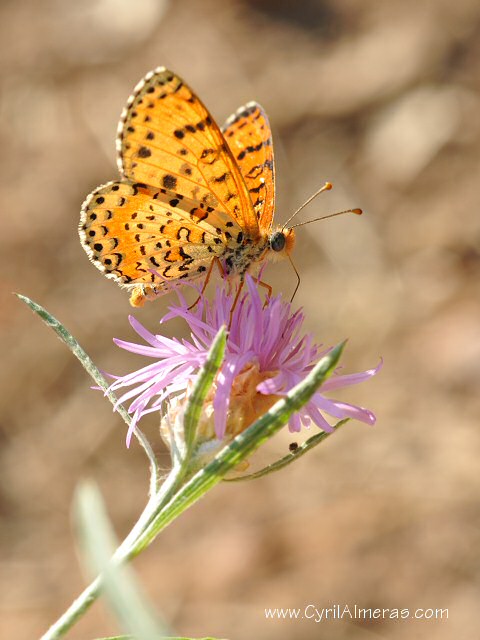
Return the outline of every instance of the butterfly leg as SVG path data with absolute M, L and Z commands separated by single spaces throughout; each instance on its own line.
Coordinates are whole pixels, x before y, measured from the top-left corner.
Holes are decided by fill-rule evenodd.
M 264 281 L 262 279 L 263 273 L 265 266 L 263 264 L 258 273 L 258 275 L 254 276 L 256 275 L 251 274 L 251 276 L 253 280 L 257 285 L 262 287 L 266 289 L 267 293 L 266 296 L 266 300 L 265 304 L 271 296 L 272 294 L 272 287 Z
M 272 293 L 272 287 L 268 284 L 260 279 L 261 278 L 252 277 L 252 278 L 257 285 L 263 287 L 267 290 L 267 292 L 265 300 L 264 307 L 266 306 L 268 301 L 271 297 Z
M 233 313 L 235 309 L 237 304 L 244 285 L 244 279 L 242 279 L 238 285 L 238 286 L 232 307 L 230 311 L 230 318 L 229 322 L 228 329 L 230 329 L 232 323 Z M 268 300 L 271 296 L 272 292 L 272 288 L 270 285 L 258 278 L 253 277 L 254 282 L 258 285 L 263 287 L 267 290 L 267 294 L 265 304 L 266 305 Z
M 209 282 L 213 269 L 215 265 L 218 267 L 221 277 L 224 278 L 226 274 L 218 257 L 214 257 L 210 265 L 208 270 L 200 293 L 196 300 L 188 307 L 188 311 L 189 310 L 195 307 L 198 303 L 201 298 L 204 294 L 207 286 Z
M 272 286 L 261 280 L 256 278 L 253 278 L 257 285 L 258 285 L 265 288 L 267 290 L 266 299 L 267 301 L 270 297 L 271 299 L 272 291 Z
M 230 317 L 228 326 L 228 330 L 230 330 L 232 322 L 233 317 L 233 313 L 235 309 L 242 290 L 244 285 L 244 280 L 242 279 L 238 285 L 235 297 L 230 312 Z
M 291 298 L 290 303 L 292 303 L 295 296 L 300 285 L 301 280 L 300 275 L 291 257 L 289 255 L 288 258 L 295 273 L 297 278 L 297 283 Z

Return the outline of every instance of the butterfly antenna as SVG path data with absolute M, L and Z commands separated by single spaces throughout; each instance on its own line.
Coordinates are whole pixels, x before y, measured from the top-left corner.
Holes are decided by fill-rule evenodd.
M 348 213 L 353 213 L 360 216 L 363 212 L 359 207 L 354 209 L 350 209 L 330 214 L 317 218 L 293 225 L 291 229 L 318 221 L 345 214 Z
M 304 208 L 313 200 L 324 191 L 331 190 L 333 186 L 330 182 L 326 182 L 324 185 L 309 198 L 298 208 L 282 226 L 282 230 L 286 228 L 289 222 Z

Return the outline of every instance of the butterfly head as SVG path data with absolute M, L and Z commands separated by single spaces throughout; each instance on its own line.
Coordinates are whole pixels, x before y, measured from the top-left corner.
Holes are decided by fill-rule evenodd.
M 289 256 L 293 249 L 295 242 L 295 231 L 291 228 L 281 228 L 273 232 L 268 238 L 270 250 L 279 257 L 284 257 Z

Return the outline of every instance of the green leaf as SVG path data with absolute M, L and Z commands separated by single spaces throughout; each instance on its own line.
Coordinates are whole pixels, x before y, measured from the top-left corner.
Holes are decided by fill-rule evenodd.
M 278 471 L 284 468 L 297 460 L 334 433 L 342 426 L 350 420 L 348 418 L 340 421 L 333 426 L 333 432 L 325 432 L 321 431 L 308 439 L 293 451 L 271 464 L 255 472 L 245 475 L 229 478 L 224 478 L 224 482 L 234 482 L 257 479 L 268 474 Z
M 125 408 L 121 405 L 117 405 L 117 399 L 114 393 L 110 390 L 110 386 L 92 360 L 77 341 L 61 323 L 44 308 L 27 297 L 20 294 L 15 294 L 19 299 L 30 307 L 49 327 L 53 329 L 59 338 L 66 344 L 98 386 L 104 390 L 105 394 L 113 405 L 117 406 L 117 410 L 129 428 L 131 424 L 131 419 Z M 156 490 L 160 477 L 160 473 L 156 459 L 152 449 L 148 441 L 142 432 L 136 427 L 134 434 L 143 448 L 149 460 L 150 470 L 150 493 L 153 494 Z
M 197 428 L 206 396 L 213 383 L 214 379 L 222 364 L 225 352 L 227 335 L 225 326 L 222 326 L 215 337 L 208 354 L 206 362 L 200 370 L 197 376 L 186 406 L 184 417 L 184 433 L 187 453 L 186 458 L 189 459 L 195 442 Z
M 77 491 L 74 504 L 80 544 L 87 562 L 94 574 L 98 572 L 102 574 L 102 585 L 107 599 L 122 628 L 126 630 L 137 640 L 159 640 L 169 635 L 165 624 L 160 622 L 142 591 L 131 568 L 127 566 L 110 562 L 117 544 L 98 489 L 93 483 L 84 482 Z
M 162 506 L 170 501 L 188 476 L 194 473 L 191 467 L 192 455 L 194 449 L 198 424 L 206 396 L 212 385 L 214 379 L 223 362 L 226 344 L 226 327 L 222 326 L 219 330 L 213 341 L 205 362 L 198 374 L 189 396 L 183 418 L 183 435 L 185 442 L 183 449 L 183 459 L 181 443 L 175 443 L 173 433 L 170 444 L 173 466 L 172 470 L 157 496 L 156 510 L 160 510 Z

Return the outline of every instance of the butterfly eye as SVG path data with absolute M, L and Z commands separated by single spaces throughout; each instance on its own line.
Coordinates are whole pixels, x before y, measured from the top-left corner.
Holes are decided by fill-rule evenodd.
M 273 251 L 277 252 L 282 251 L 285 247 L 286 241 L 284 233 L 282 231 L 278 231 L 273 233 L 270 239 L 270 246 Z

